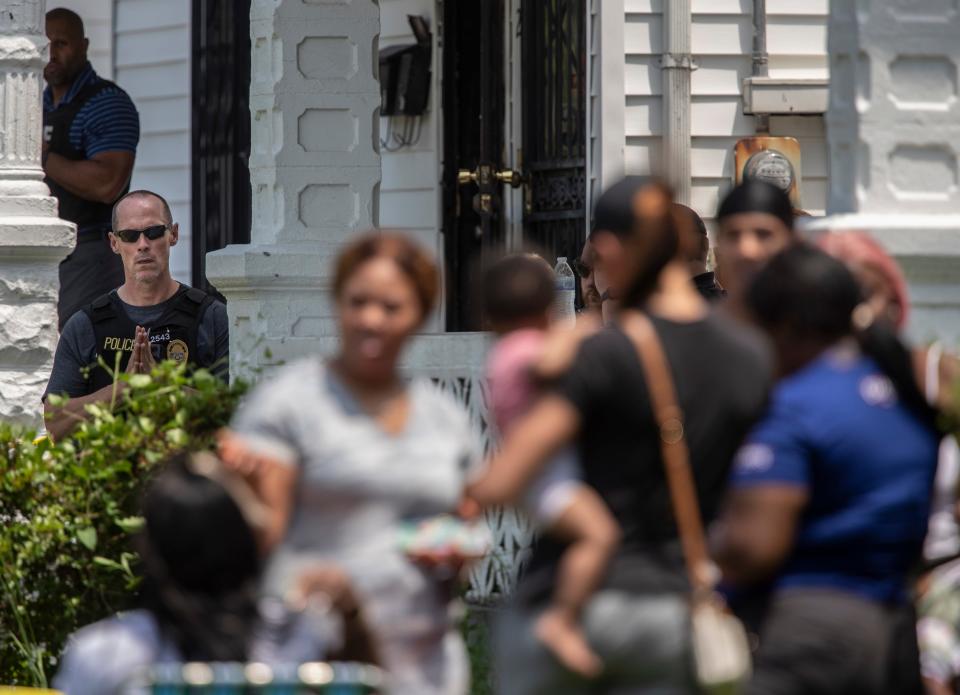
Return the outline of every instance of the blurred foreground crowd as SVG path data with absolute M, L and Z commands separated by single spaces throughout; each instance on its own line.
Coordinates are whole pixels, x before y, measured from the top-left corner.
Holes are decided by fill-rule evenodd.
M 426 381 L 406 380 L 397 366 L 405 346 L 432 310 L 440 288 L 437 267 L 424 251 L 402 236 L 382 232 L 359 238 L 343 251 L 332 274 L 341 348 L 333 358 L 311 357 L 282 367 L 252 391 L 213 453 L 192 451 L 169 461 L 143 498 L 143 608 L 81 629 L 69 642 L 54 685 L 69 695 L 121 693 L 142 666 L 185 661 L 295 663 L 337 658 L 381 666 L 387 677 L 383 692 L 458 695 L 469 691 L 469 668 L 453 608 L 463 570 L 485 552 L 483 509 L 519 505 L 541 531 L 517 589 L 495 613 L 492 635 L 497 689 L 504 694 L 745 692 L 753 694 L 953 693 L 960 664 L 960 537 L 956 517 L 960 459 L 955 441 L 941 430 L 941 411 L 952 409 L 955 360 L 937 345 L 912 349 L 898 336 L 910 310 L 904 277 L 894 261 L 866 234 L 846 231 L 803 241 L 793 227 L 798 215 L 781 189 L 750 179 L 729 193 L 717 211 L 716 276 L 707 271 L 708 240 L 703 221 L 655 179 L 630 177 L 611 187 L 597 202 L 591 233 L 576 266 L 583 306 L 575 325 L 554 321 L 556 279 L 548 263 L 534 254 L 507 255 L 484 270 L 484 320 L 497 337 L 487 365 L 488 402 L 500 439 L 498 451 L 485 457 L 464 407 Z

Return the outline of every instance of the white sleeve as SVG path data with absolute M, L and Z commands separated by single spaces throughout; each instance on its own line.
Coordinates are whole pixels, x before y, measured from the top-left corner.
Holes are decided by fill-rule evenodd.
M 140 670 L 152 664 L 159 647 L 155 642 L 156 635 L 143 620 L 128 620 L 116 617 L 88 626 L 76 633 L 69 639 L 52 686 L 66 695 L 126 695 L 139 692 L 130 688 Z

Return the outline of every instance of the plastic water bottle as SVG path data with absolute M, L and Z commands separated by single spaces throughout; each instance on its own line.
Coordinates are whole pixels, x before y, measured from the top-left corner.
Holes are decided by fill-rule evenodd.
M 554 270 L 556 291 L 554 303 L 554 321 L 559 325 L 572 326 L 576 320 L 575 313 L 576 277 L 566 257 L 558 257 Z

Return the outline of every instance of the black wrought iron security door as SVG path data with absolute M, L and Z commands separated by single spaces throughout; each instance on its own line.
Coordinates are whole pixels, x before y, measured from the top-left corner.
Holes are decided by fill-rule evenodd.
M 250 86 L 250 0 L 193 0 L 192 147 L 192 231 L 193 285 L 204 288 L 209 288 L 205 275 L 206 253 L 235 243 L 250 243 L 251 197 L 248 163 L 250 144 L 249 90 Z
M 524 212 L 524 236 L 526 242 L 548 254 L 551 262 L 558 256 L 577 257 L 583 242 L 586 222 L 586 85 L 586 0 L 524 0 L 522 7 L 523 167 L 526 180 Z

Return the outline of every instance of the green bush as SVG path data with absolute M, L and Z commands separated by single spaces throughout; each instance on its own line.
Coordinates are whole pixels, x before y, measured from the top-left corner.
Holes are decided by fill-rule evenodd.
M 152 375 L 119 376 L 130 387 L 111 404 L 88 407 L 90 418 L 67 439 L 55 444 L 46 439 L 34 442 L 34 433 L 0 423 L 0 684 L 44 686 L 55 667 L 65 639 L 76 628 L 128 607 L 136 597 L 136 559 L 129 538 L 143 523 L 136 515 L 139 495 L 146 480 L 164 458 L 178 449 L 209 447 L 216 430 L 227 423 L 244 389 L 243 384 L 228 386 L 203 369 L 189 375 L 171 363 L 160 365 Z

